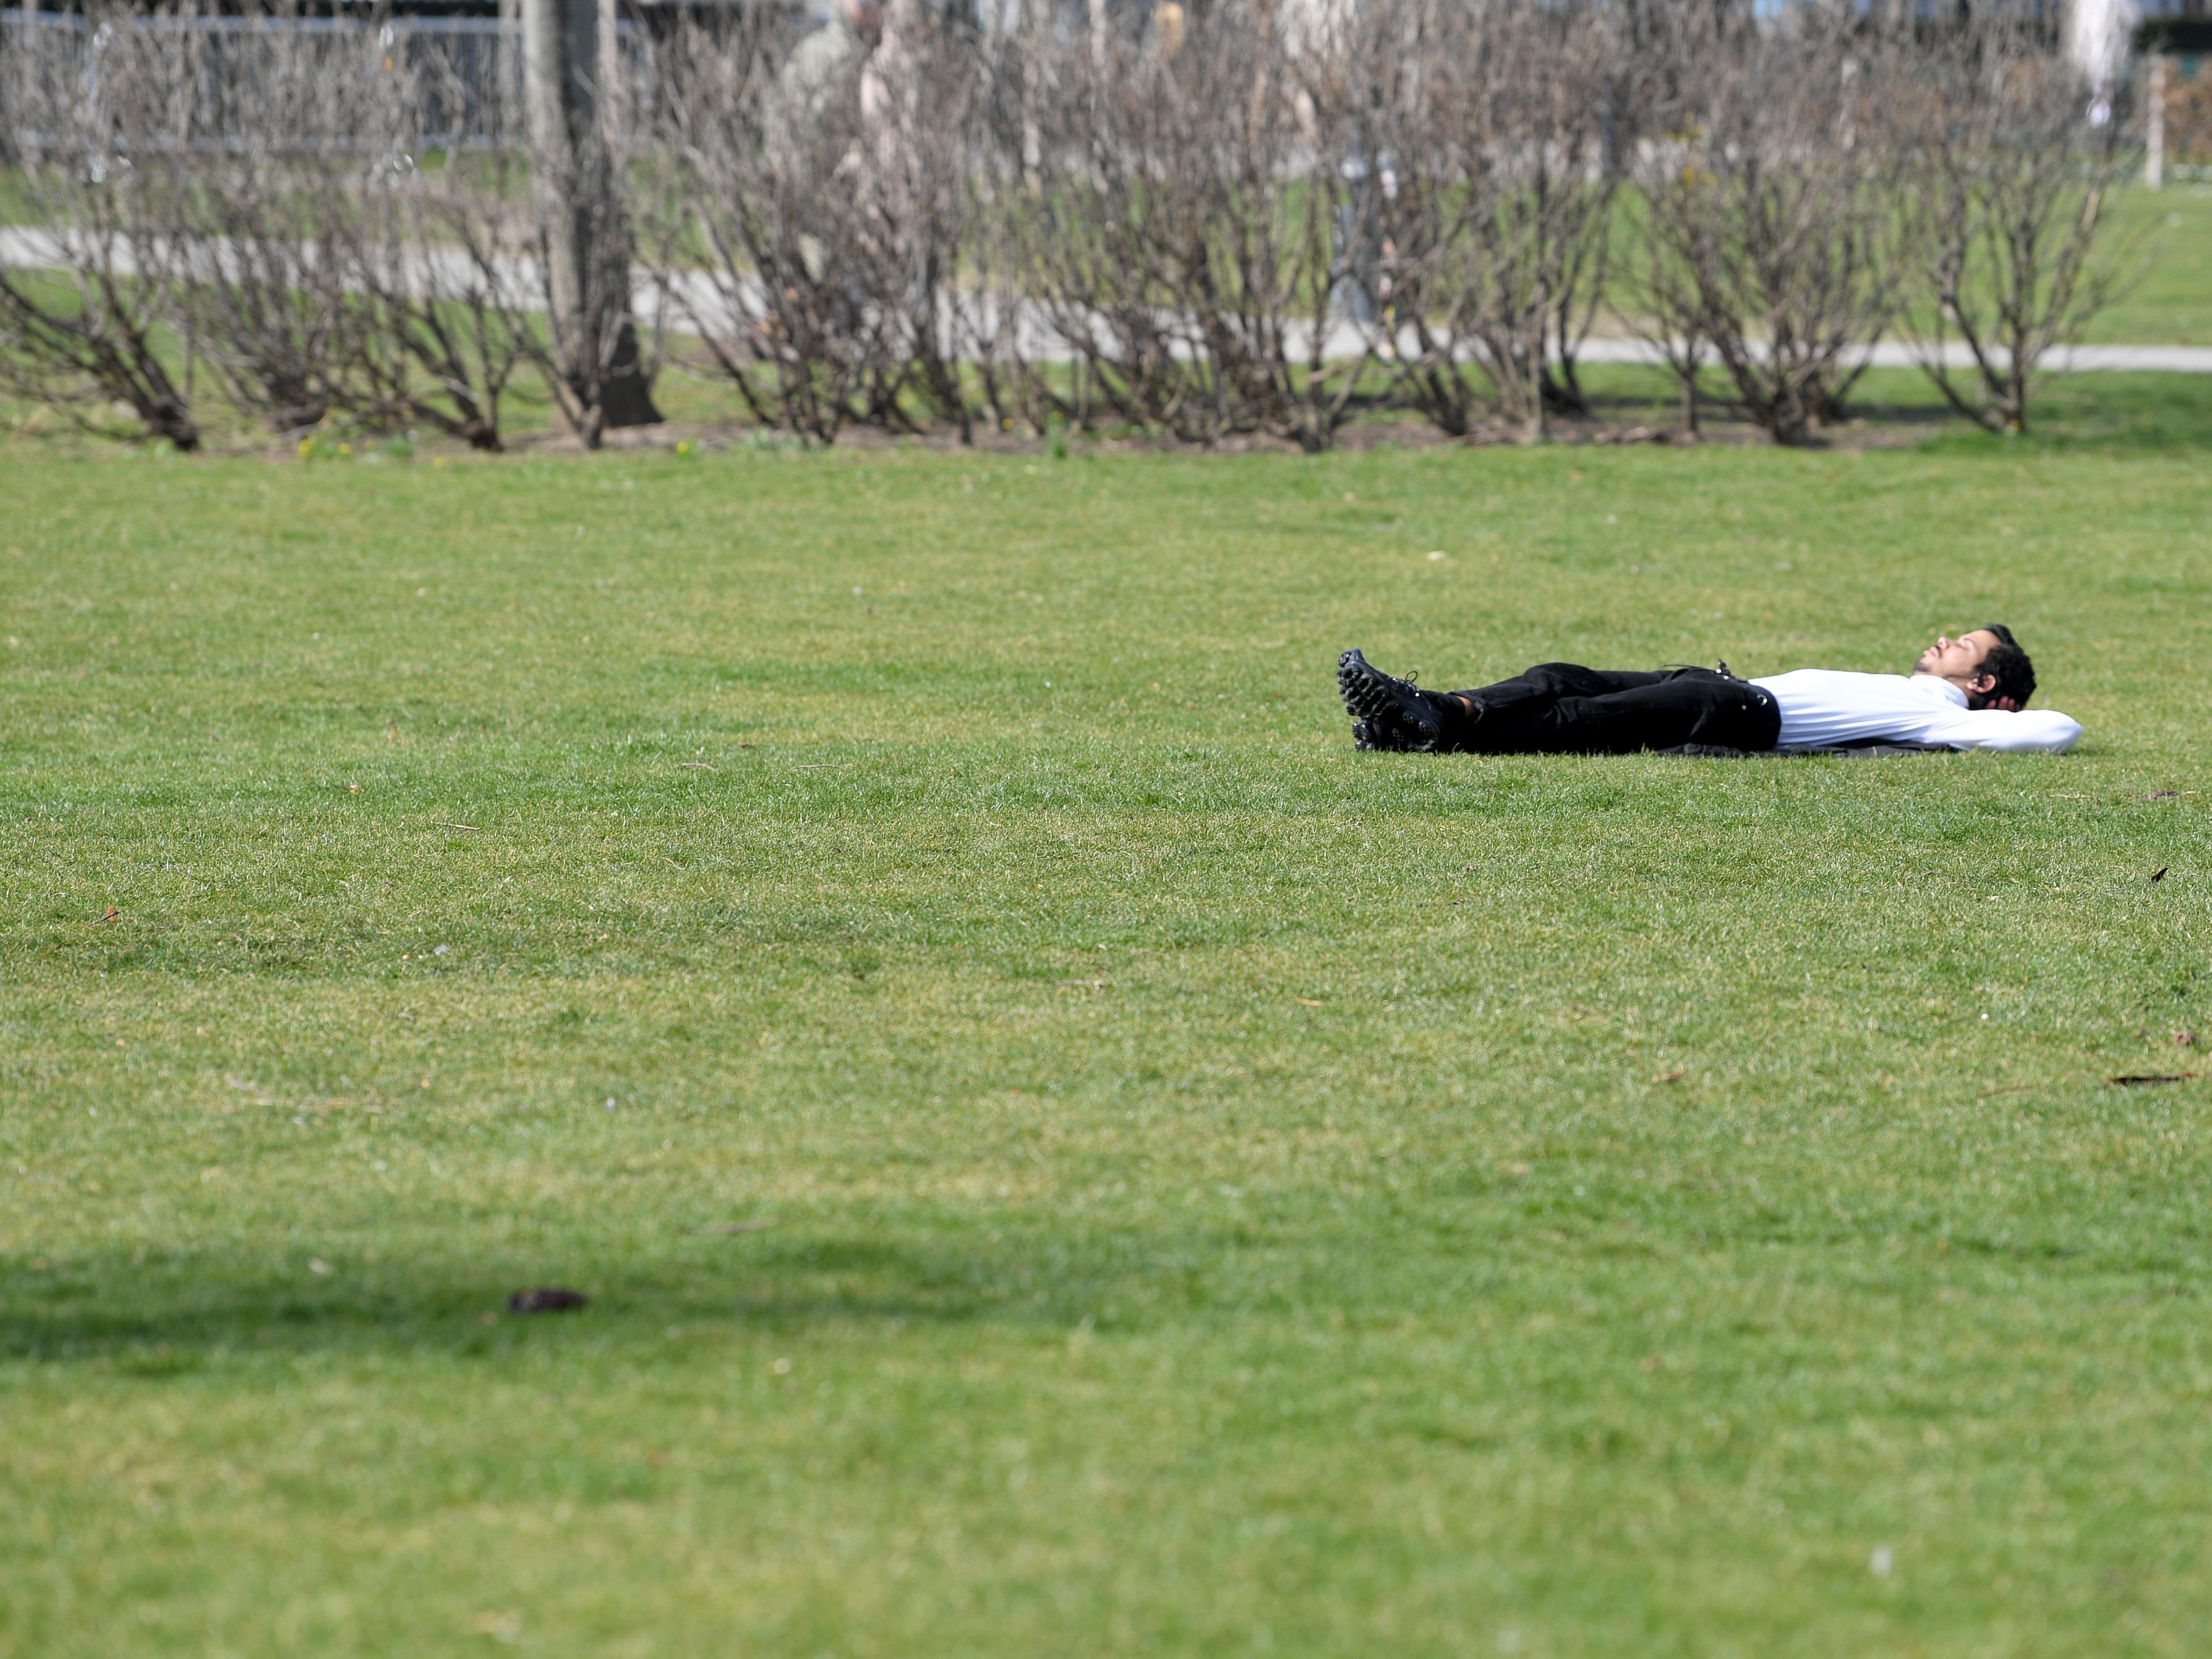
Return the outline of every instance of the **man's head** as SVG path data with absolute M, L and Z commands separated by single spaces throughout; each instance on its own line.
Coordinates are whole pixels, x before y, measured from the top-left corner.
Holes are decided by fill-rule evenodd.
M 2037 684 L 2032 662 L 2006 625 L 1991 623 L 1956 636 L 1942 635 L 1920 656 L 1915 672 L 1948 680 L 1966 694 L 1969 708 L 2015 710 L 2026 707 Z

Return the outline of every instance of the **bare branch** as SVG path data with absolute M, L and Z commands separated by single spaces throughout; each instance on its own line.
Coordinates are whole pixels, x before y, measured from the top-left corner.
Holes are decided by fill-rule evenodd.
M 1635 171 L 1644 209 L 1636 299 L 1649 330 L 1666 341 L 1679 378 L 1690 375 L 1702 343 L 1729 377 L 1746 412 L 1782 443 L 1808 442 L 1817 424 L 1832 421 L 1898 304 L 1894 149 L 1882 142 L 1882 117 L 1895 76 L 1894 52 L 1854 15 L 1803 6 L 1766 20 L 1730 5 L 1686 5 L 1665 14 L 1654 46 L 1662 63 L 1655 137 L 1641 147 Z
M 15 146 L 21 158 L 20 189 L 41 232 L 41 268 L 0 270 L 0 388 L 54 409 L 88 431 L 112 432 L 112 413 L 124 416 L 124 435 L 163 439 L 186 451 L 198 447 L 202 434 L 161 336 L 167 295 L 161 254 L 161 188 L 149 181 L 149 164 L 185 146 L 193 126 L 190 87 L 166 64 L 153 32 L 125 15 L 94 8 L 80 19 L 57 57 L 64 71 L 21 88 Z
M 1894 110 L 1907 167 L 1901 198 L 1912 301 L 1903 319 L 1917 361 L 1954 408 L 1992 432 L 2024 432 L 2037 370 L 2052 348 L 2078 340 L 2089 321 L 2115 297 L 2121 264 L 2101 255 L 2112 198 L 2135 162 L 2118 119 L 2093 120 L 2094 89 L 2087 77 L 2022 19 L 1992 12 L 1968 18 L 1918 54 Z

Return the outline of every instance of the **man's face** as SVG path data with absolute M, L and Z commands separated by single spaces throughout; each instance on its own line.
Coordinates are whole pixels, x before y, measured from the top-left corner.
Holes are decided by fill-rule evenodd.
M 1996 635 L 1986 629 L 1975 629 L 1956 636 L 1942 635 L 1920 655 L 1915 669 L 1917 673 L 1964 682 L 1975 680 L 1990 651 L 1999 642 Z

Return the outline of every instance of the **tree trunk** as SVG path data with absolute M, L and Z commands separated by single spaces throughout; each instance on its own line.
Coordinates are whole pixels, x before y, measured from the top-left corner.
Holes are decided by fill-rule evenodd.
M 520 0 L 498 0 L 499 35 L 496 53 L 496 82 L 499 106 L 496 130 L 501 142 L 510 144 L 528 134 L 523 87 Z
M 2165 172 L 2165 110 L 2167 83 L 2167 62 L 2164 54 L 2152 57 L 2148 78 L 2147 133 L 2144 178 L 2147 187 L 2154 191 L 2162 189 Z
M 628 87 L 623 78 L 618 33 L 617 0 L 597 0 L 596 87 L 599 120 L 611 154 L 622 154 L 622 143 L 631 116 Z
M 629 238 L 617 196 L 607 138 L 599 127 L 599 0 L 522 0 L 524 87 L 536 206 L 545 252 L 548 307 L 556 365 L 573 399 L 572 420 L 586 447 L 597 447 L 603 428 L 659 422 L 640 362 L 635 328 L 629 314 Z

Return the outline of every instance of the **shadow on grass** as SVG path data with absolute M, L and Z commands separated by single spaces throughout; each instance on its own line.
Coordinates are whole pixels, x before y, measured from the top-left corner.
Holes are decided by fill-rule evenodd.
M 1988 433 L 1956 411 L 1917 369 L 1884 368 L 1869 372 L 1856 384 L 1849 400 L 1852 425 L 1825 436 L 1834 447 L 1906 446 L 1922 453 L 2005 457 L 2027 450 L 2175 451 L 2212 447 L 2212 374 L 2099 372 L 2048 375 L 2036 384 L 2029 411 L 2030 432 L 2025 438 Z M 1662 372 L 1641 366 L 1604 365 L 1587 371 L 1584 384 L 1593 412 L 1604 422 L 1674 431 L 1680 422 L 1676 393 Z M 1721 377 L 1708 374 L 1708 438 L 1757 445 L 1765 441 L 1732 404 Z
M 2004 453 L 2021 447 L 2069 451 L 2103 449 L 2121 452 L 2212 449 L 2212 374 L 2097 373 L 2051 375 L 2037 386 L 2028 412 L 2030 429 L 2024 438 L 1987 434 L 1958 416 L 1928 447 L 1942 453 Z
M 466 1362 L 547 1351 L 606 1356 L 648 1348 L 669 1327 L 786 1336 L 831 1327 L 998 1329 L 1055 1340 L 1079 1327 L 1127 1333 L 1178 1322 L 1262 1318 L 1395 1328 L 1407 1316 L 1457 1316 L 1472 1304 L 1524 1310 L 1595 1292 L 1635 1299 L 1695 1273 L 1737 1274 L 1754 1260 L 1882 1304 L 1965 1280 L 2010 1291 L 2058 1276 L 2146 1293 L 2194 1295 L 2203 1274 L 2195 1247 L 2125 1236 L 2085 1241 L 2063 1220 L 1997 1207 L 1977 1214 L 1942 1201 L 1846 1218 L 1768 1203 L 1753 1188 L 1698 1200 L 1693 1218 L 1674 1199 L 1643 1205 L 1629 1188 L 1579 1185 L 1543 1194 L 1485 1187 L 1412 1209 L 1393 1197 L 1348 1209 L 1327 1224 L 1261 1213 L 1068 1233 L 1048 1219 L 1009 1227 L 946 1218 L 842 1219 L 756 1232 L 586 1239 L 526 1254 L 507 1243 L 471 1255 L 392 1252 L 362 1260 L 265 1252 L 83 1253 L 0 1264 L 0 1370 L 36 1366 L 147 1377 L 313 1355 L 381 1355 Z M 580 1311 L 518 1316 L 505 1311 L 510 1294 L 540 1285 L 574 1289 L 590 1299 Z
M 1285 1285 L 1249 1279 L 1256 1255 L 1226 1233 L 1120 1234 L 1073 1245 L 1065 1237 L 1013 1237 L 973 1242 L 932 1238 L 921 1231 L 874 1238 L 794 1231 L 684 1239 L 683 1249 L 659 1243 L 634 1255 L 604 1243 L 525 1261 L 509 1250 L 471 1261 L 391 1255 L 367 1262 L 172 1253 L 156 1257 L 84 1253 L 0 1265 L 0 1365 L 75 1365 L 125 1375 L 167 1376 L 258 1356 L 378 1352 L 453 1357 L 497 1356 L 552 1338 L 629 1341 L 677 1323 L 785 1331 L 826 1322 L 1015 1326 L 1051 1330 L 1139 1321 L 1164 1304 L 1188 1310 L 1221 1297 L 1242 1307 L 1281 1299 Z M 514 1291 L 543 1285 L 576 1289 L 589 1299 L 580 1310 L 517 1316 L 506 1310 Z M 1326 1257 L 1286 1265 L 1310 1289 Z

